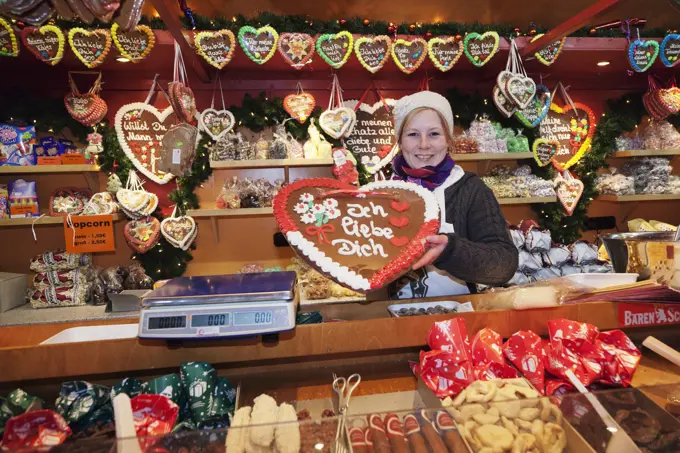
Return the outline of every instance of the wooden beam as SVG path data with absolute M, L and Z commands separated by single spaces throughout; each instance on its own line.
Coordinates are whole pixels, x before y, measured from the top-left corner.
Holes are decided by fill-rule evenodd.
M 187 68 L 192 68 L 202 82 L 210 82 L 211 78 L 208 73 L 202 59 L 196 53 L 187 40 L 184 34 L 184 27 L 176 10 L 177 4 L 174 0 L 151 0 L 154 6 L 169 31 L 180 46 Z
M 552 29 L 543 36 L 535 41 L 529 43 L 521 49 L 521 56 L 532 55 L 539 50 L 547 46 L 551 43 L 564 37 L 587 24 L 589 20 L 617 4 L 621 0 L 599 0 L 594 4 L 562 23 Z

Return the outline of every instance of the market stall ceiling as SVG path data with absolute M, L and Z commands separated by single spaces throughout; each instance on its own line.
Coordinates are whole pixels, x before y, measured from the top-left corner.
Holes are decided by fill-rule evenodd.
M 278 1 L 272 0 L 250 0 L 246 2 L 239 0 L 188 0 L 188 7 L 196 13 L 213 17 L 229 17 L 239 14 L 251 17 L 263 11 L 284 15 L 307 15 L 312 18 L 324 20 L 359 17 L 398 23 L 405 22 L 459 22 L 502 23 L 526 29 L 531 22 L 547 27 L 554 27 L 593 4 L 596 0 L 573 0 L 562 2 L 551 0 L 477 0 L 473 2 L 465 0 L 430 0 L 426 1 L 400 0 L 353 0 L 337 1 L 319 0 L 315 1 L 301 0 Z M 606 12 L 592 21 L 591 26 L 612 20 L 619 20 L 629 18 L 647 18 L 649 27 L 677 27 L 680 22 L 680 13 L 671 6 L 672 0 L 623 0 Z M 146 14 L 152 15 L 154 10 L 148 1 Z

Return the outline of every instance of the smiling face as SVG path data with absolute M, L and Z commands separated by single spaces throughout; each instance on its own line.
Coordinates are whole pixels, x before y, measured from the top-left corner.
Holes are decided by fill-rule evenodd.
M 428 166 L 436 166 L 444 160 L 449 150 L 449 134 L 444 120 L 437 111 L 429 108 L 421 108 L 409 113 L 404 124 L 399 141 L 400 148 L 407 163 L 411 168 L 416 169 Z

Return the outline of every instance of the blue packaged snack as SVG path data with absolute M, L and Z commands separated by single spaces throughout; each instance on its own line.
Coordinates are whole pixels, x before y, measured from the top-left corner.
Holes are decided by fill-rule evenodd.
M 54 157 L 59 156 L 63 153 L 63 149 L 60 143 L 52 136 L 40 138 L 40 144 L 33 147 L 37 157 Z
M 5 165 L 24 166 L 36 164 L 36 158 L 32 148 L 37 142 L 35 130 L 35 126 L 20 127 L 7 124 L 0 124 L 0 165 Z
M 78 147 L 71 141 L 66 139 L 59 139 L 58 142 L 61 148 L 63 154 L 69 154 L 80 153 L 80 151 Z

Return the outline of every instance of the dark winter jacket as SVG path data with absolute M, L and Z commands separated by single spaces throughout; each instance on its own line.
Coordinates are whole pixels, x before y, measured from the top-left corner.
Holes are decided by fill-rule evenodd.
M 489 285 L 502 285 L 511 279 L 518 266 L 518 252 L 511 239 L 507 229 L 507 225 L 498 203 L 491 189 L 474 173 L 466 172 L 461 179 L 445 190 L 446 222 L 453 224 L 455 233 L 447 234 L 449 241 L 444 251 L 433 264 L 438 268 L 465 282 Z

